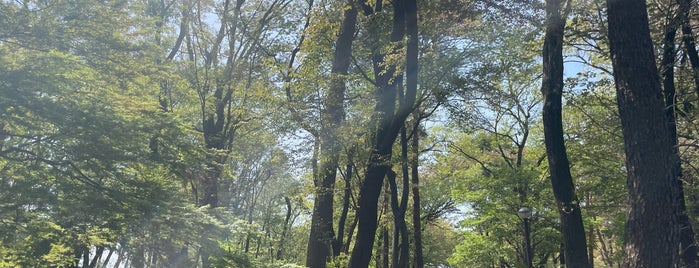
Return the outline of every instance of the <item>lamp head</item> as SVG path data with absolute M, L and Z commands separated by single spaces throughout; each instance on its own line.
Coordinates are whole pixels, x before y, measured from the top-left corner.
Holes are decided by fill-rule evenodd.
M 518 211 L 517 213 L 520 218 L 525 219 L 530 219 L 532 215 L 532 212 L 530 208 L 526 207 L 521 207 Z

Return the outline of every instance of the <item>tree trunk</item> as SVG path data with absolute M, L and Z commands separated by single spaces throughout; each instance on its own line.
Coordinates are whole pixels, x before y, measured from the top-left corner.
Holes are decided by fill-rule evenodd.
M 375 68 L 376 81 L 381 87 L 378 91 L 377 102 L 373 118 L 378 125 L 373 135 L 372 147 L 364 181 L 360 190 L 359 207 L 358 215 L 359 219 L 357 238 L 350 260 L 349 266 L 355 268 L 363 268 L 368 267 L 370 260 L 377 227 L 377 209 L 381 186 L 385 176 L 390 168 L 390 161 L 392 154 L 392 147 L 397 137 L 398 132 L 411 112 L 417 95 L 418 53 L 417 2 L 413 0 L 398 0 L 393 2 L 394 7 L 393 28 L 390 39 L 395 42 L 402 40 L 404 29 L 408 37 L 406 49 L 406 91 L 398 107 L 396 110 L 397 83 L 400 79 L 394 78 L 392 84 L 388 84 L 389 79 L 395 72 L 395 67 L 390 67 L 386 70 L 376 71 L 384 68 Z M 383 60 L 378 62 L 375 57 L 374 66 L 385 65 Z
M 200 176 L 200 182 L 202 190 L 202 196 L 199 205 L 204 206 L 209 206 L 210 208 L 214 208 L 218 206 L 218 190 L 219 178 L 221 174 L 221 168 L 217 162 L 219 161 L 213 159 L 218 157 L 212 157 L 207 160 L 211 164 L 207 164 L 207 170 L 204 175 Z
M 371 257 L 377 226 L 378 201 L 386 174 L 390 170 L 393 143 L 395 142 L 400 126 L 394 125 L 394 119 L 396 103 L 397 86 L 402 84 L 402 74 L 393 79 L 393 83 L 389 82 L 394 75 L 396 70 L 395 66 L 386 66 L 385 57 L 380 51 L 378 32 L 374 29 L 370 37 L 376 47 L 372 47 L 372 61 L 378 89 L 376 95 L 376 105 L 372 115 L 372 119 L 375 125 L 372 131 L 371 151 L 364 177 L 364 181 L 361 185 L 359 196 L 359 207 L 357 213 L 358 223 L 356 240 L 350 258 L 349 266 L 355 268 L 363 268 L 368 267 Z M 404 0 L 393 1 L 393 27 L 390 40 L 395 43 L 403 40 L 405 29 L 405 23 Z
M 349 212 L 351 193 L 351 180 L 354 174 L 353 173 L 354 168 L 353 163 L 351 159 L 349 159 L 346 168 L 346 173 L 344 177 L 343 202 L 342 206 L 342 210 L 338 222 L 338 227 L 336 237 L 333 246 L 333 256 L 337 256 L 341 253 L 341 249 L 345 247 L 343 246 L 344 238 L 345 228 L 347 217 Z
M 595 232 L 600 245 L 600 255 L 605 265 L 609 267 L 613 267 L 614 262 L 612 258 L 613 253 L 610 246 L 610 249 L 607 249 L 607 243 L 604 239 L 602 232 L 598 229 L 596 229 Z
M 121 248 L 117 249 L 118 253 L 117 254 L 117 258 L 115 262 L 114 267 L 120 267 L 122 261 L 124 256 L 124 250 Z
M 594 236 L 595 238 L 594 231 L 594 226 L 595 225 L 591 224 L 588 231 L 588 237 L 587 241 L 588 245 L 588 263 L 590 264 L 590 268 L 594 268 L 594 242 L 595 244 Z
M 264 233 L 264 238 L 270 241 L 270 235 L 271 237 L 270 228 L 270 223 L 272 215 L 272 210 L 273 202 L 268 202 L 268 203 L 265 209 L 265 217 L 264 219 L 261 227 L 265 234 Z M 260 250 L 261 247 L 263 243 L 262 238 L 263 237 L 258 235 L 258 237 L 256 242 L 255 259 L 259 258 Z
M 411 142 L 411 179 L 413 199 L 413 215 L 412 215 L 414 247 L 414 268 L 423 268 L 424 266 L 422 244 L 421 210 L 419 186 L 419 137 L 420 137 L 418 132 L 420 124 L 420 110 L 413 112 L 413 120 L 414 122 L 413 131 Z
M 150 262 L 149 266 L 152 267 L 156 267 L 158 260 L 158 256 L 157 249 L 155 248 L 153 248 L 151 252 L 150 258 Z
M 321 129 L 320 133 L 321 149 L 321 156 L 320 173 L 315 182 L 316 187 L 310 234 L 307 250 L 306 266 L 313 268 L 323 268 L 333 255 L 333 244 L 335 236 L 333 228 L 333 204 L 334 186 L 336 178 L 340 151 L 338 130 L 344 118 L 345 76 L 348 72 L 351 59 L 352 47 L 358 14 L 356 4 L 353 0 L 348 0 L 349 8 L 345 10 L 341 28 L 336 41 L 336 45 L 332 65 L 330 87 L 325 97 L 325 106 L 321 116 Z
M 82 263 L 82 267 L 84 268 L 88 268 L 89 266 L 90 260 L 89 253 L 90 255 L 90 250 L 89 248 L 85 248 L 83 251 L 82 257 L 83 257 Z
M 677 0 L 679 7 L 679 22 L 682 26 L 682 40 L 688 56 L 692 70 L 693 77 L 694 83 L 695 91 L 699 96 L 699 53 L 697 52 L 695 39 L 692 31 L 692 27 L 690 23 L 690 18 L 691 0 Z
M 226 114 L 227 107 L 229 107 L 232 96 L 233 89 L 231 87 L 225 88 L 225 84 L 231 83 L 230 79 L 218 82 L 214 89 L 213 100 L 214 111 L 209 113 L 206 104 L 206 94 L 200 94 L 202 117 L 202 128 L 206 147 L 209 151 L 207 157 L 207 168 L 205 172 L 199 179 L 202 191 L 202 196 L 199 204 L 202 206 L 208 206 L 214 208 L 218 206 L 218 190 L 220 177 L 227 158 L 228 152 L 221 154 L 220 151 L 226 151 L 233 139 L 234 129 L 229 129 L 231 122 L 230 114 Z M 232 18 L 228 15 L 230 12 L 229 6 L 231 0 L 225 0 L 223 4 L 223 15 L 220 28 L 213 44 L 213 47 L 206 57 L 205 67 L 210 68 L 217 65 L 219 57 L 219 48 L 224 37 L 225 32 L 225 28 L 229 23 L 233 25 L 237 22 L 237 16 L 244 1 L 238 0 Z M 233 67 L 228 64 L 226 70 Z M 207 87 L 204 91 L 208 91 Z M 202 91 L 205 89 L 198 89 Z
M 390 249 L 388 244 L 390 239 L 389 234 L 388 228 L 384 223 L 380 227 L 380 231 L 378 236 L 377 247 L 376 267 L 389 268 L 390 261 L 389 252 Z M 380 216 L 385 216 L 387 213 L 390 201 L 389 199 L 390 191 L 388 185 L 383 184 L 382 187 L 383 191 L 383 195 L 381 199 L 381 206 Z
M 408 266 L 407 259 L 409 246 L 407 232 L 407 226 L 405 220 L 405 210 L 401 209 L 397 197 L 398 193 L 396 179 L 396 173 L 390 170 L 387 176 L 391 193 L 390 192 L 391 200 L 391 206 L 393 214 L 394 226 L 392 245 L 392 250 L 391 267 L 399 267 L 403 268 Z
M 386 245 L 386 247 L 383 245 L 388 243 L 388 232 L 387 228 L 383 227 L 382 227 L 380 232 L 379 232 L 377 244 L 379 251 L 375 259 L 375 266 L 378 268 L 384 268 L 384 267 L 388 268 L 388 249 Z
M 383 245 L 381 248 L 383 257 L 382 260 L 381 267 L 385 268 L 389 268 L 389 242 L 389 233 L 388 229 L 385 225 L 383 228 Z
M 566 257 L 567 257 L 565 254 L 564 244 L 562 243 L 561 242 L 559 249 L 559 259 L 561 267 L 565 267 L 567 263 L 566 261 Z
M 113 256 L 114 251 L 115 250 L 110 248 L 109 251 L 109 252 L 105 258 L 103 262 L 102 266 L 107 267 L 112 256 Z
M 404 125 L 400 131 L 401 161 L 402 188 L 400 193 L 401 197 L 399 204 L 398 197 L 398 191 L 396 179 L 396 175 L 392 170 L 388 175 L 391 192 L 391 204 L 394 220 L 394 233 L 392 247 L 392 267 L 408 267 L 409 247 L 408 230 L 405 216 L 407 211 L 408 195 L 410 186 L 408 150 L 408 137 L 406 128 Z
M 380 268 L 378 267 L 382 267 L 382 258 L 383 252 L 381 251 L 379 251 L 377 255 L 374 259 L 375 259 L 375 267 Z M 382 249 L 383 237 L 384 233 L 383 228 L 381 232 L 379 232 L 377 244 L 378 248 Z
M 347 241 L 343 244 L 342 251 L 343 253 L 348 254 L 349 252 L 349 246 L 351 243 L 354 236 L 354 232 L 356 229 L 358 222 L 358 217 L 355 215 L 349 229 L 347 237 Z
M 388 169 L 386 161 L 377 155 L 372 154 L 373 158 L 370 161 L 370 166 L 368 167 L 364 182 L 360 191 L 359 206 L 357 214 L 358 222 L 356 241 L 353 248 L 350 260 L 350 267 L 357 268 L 367 268 L 371 258 L 377 225 L 377 204 L 384 178 Z M 390 158 L 390 154 L 386 154 L 385 147 L 383 151 L 385 158 Z
M 677 202 L 678 204 L 678 223 L 680 230 L 680 257 L 687 268 L 694 268 L 699 267 L 699 261 L 697 257 L 698 250 L 695 239 L 695 233 L 691 224 L 687 211 L 686 203 L 684 197 L 684 189 L 682 177 L 683 177 L 679 160 L 677 163 L 677 178 L 675 181 L 675 187 L 678 192 Z M 676 150 L 677 147 L 672 147 Z
M 407 212 L 409 193 L 410 185 L 410 181 L 408 153 L 408 139 L 405 124 L 402 125 L 401 132 L 401 152 L 402 178 L 401 199 L 398 208 L 400 212 L 399 220 L 400 224 L 397 229 L 401 235 L 400 242 L 400 252 L 398 262 L 396 267 L 408 267 L 410 246 L 409 241 L 407 224 L 405 218 Z
M 290 227 L 290 221 L 292 214 L 292 207 L 290 198 L 286 195 L 284 198 L 287 210 L 284 222 L 282 229 L 282 233 L 281 233 L 277 250 L 276 259 L 280 261 L 283 257 L 284 251 L 284 244 L 286 239 L 287 233 Z
M 562 49 L 565 20 L 561 14 L 561 0 L 546 0 L 547 23 L 543 51 L 543 71 L 542 92 L 544 96 L 543 119 L 546 150 L 548 158 L 551 183 L 558 206 L 561 223 L 561 228 L 568 267 L 590 267 L 588 260 L 586 238 L 579 201 L 575 193 L 575 187 L 570 170 L 570 166 L 565 147 L 562 120 L 563 63 L 563 56 Z
M 648 19 L 645 1 L 625 0 L 607 0 L 608 12 L 609 41 L 617 93 L 617 102 L 622 125 L 628 174 L 627 185 L 629 192 L 629 209 L 625 231 L 625 254 L 622 267 L 675 267 L 678 259 L 678 238 L 676 201 L 678 194 L 673 187 L 674 181 L 673 168 L 677 159 L 672 150 L 661 91 L 660 77 L 655 63 L 652 43 L 649 32 Z
M 251 226 L 253 222 L 253 212 L 255 211 L 256 203 L 256 198 L 253 197 L 253 201 L 251 201 L 251 205 L 248 209 L 247 218 L 247 222 L 248 226 Z M 244 253 L 247 253 L 246 254 L 250 252 L 250 245 L 251 239 L 253 234 L 249 230 L 246 235 L 246 237 L 244 245 Z
M 96 252 L 95 255 L 90 262 L 89 265 L 90 268 L 95 268 L 104 251 L 105 248 L 103 246 L 99 246 L 96 248 Z
M 663 93 L 665 101 L 665 114 L 667 118 L 670 142 L 671 142 L 673 154 L 679 158 L 677 129 L 676 120 L 676 90 L 674 79 L 675 56 L 676 54 L 675 45 L 677 29 L 684 15 L 682 11 L 678 16 L 668 15 L 668 20 L 664 35 L 663 50 L 661 65 L 661 70 L 663 89 Z M 673 168 L 674 184 L 675 190 L 678 194 L 676 202 L 678 206 L 678 227 L 680 231 L 679 256 L 687 268 L 697 268 L 697 248 L 694 240 L 695 235 L 687 214 L 684 196 L 684 189 L 682 177 L 681 161 L 676 161 Z

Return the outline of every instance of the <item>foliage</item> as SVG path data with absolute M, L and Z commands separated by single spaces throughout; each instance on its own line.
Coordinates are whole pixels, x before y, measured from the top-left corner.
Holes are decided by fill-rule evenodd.
M 134 267 L 299 267 L 305 260 L 318 164 L 326 160 L 319 154 L 325 96 L 331 85 L 331 61 L 345 1 L 309 0 L 233 0 L 1 1 L 0 6 L 0 267 L 63 267 L 124 265 Z M 419 167 L 422 235 L 425 264 L 437 267 L 481 267 L 522 264 L 523 225 L 515 213 L 522 205 L 534 208 L 531 230 L 536 264 L 550 265 L 560 257 L 560 224 L 549 182 L 542 139 L 540 83 L 543 9 L 538 1 L 419 1 L 419 96 L 414 108 L 421 113 L 416 133 L 409 130 L 418 118 L 407 119 L 408 139 L 419 139 Z M 565 39 L 566 77 L 563 108 L 566 145 L 596 266 L 618 266 L 622 260 L 627 193 L 623 143 L 609 60 L 604 3 L 597 1 L 571 1 Z M 372 11 L 360 10 L 349 72 L 345 79 L 344 122 L 338 127 L 339 171 L 334 193 L 335 230 L 344 212 L 343 249 L 350 248 L 356 239 L 357 202 L 371 152 L 371 116 L 377 102 L 374 67 L 396 66 L 402 74 L 406 49 L 389 41 L 392 1 L 367 2 Z M 675 65 L 677 94 L 674 105 L 678 113 L 678 129 L 688 215 L 695 226 L 699 217 L 697 110 L 694 74 L 687 50 L 679 49 Z M 665 23 L 675 8 L 662 2 L 649 5 L 653 43 L 661 45 Z M 379 227 L 391 230 L 394 224 L 389 191 L 382 193 Z M 388 162 L 401 178 L 403 160 L 397 152 Z M 343 251 L 329 263 L 335 267 L 348 266 L 349 256 Z M 217 203 L 203 202 L 215 180 Z M 382 63 L 372 61 L 372 48 L 385 54 Z M 397 194 L 410 191 L 398 183 Z M 409 192 L 408 205 L 416 198 Z M 406 211 L 406 223 L 414 212 Z M 403 149 L 396 142 L 393 152 Z

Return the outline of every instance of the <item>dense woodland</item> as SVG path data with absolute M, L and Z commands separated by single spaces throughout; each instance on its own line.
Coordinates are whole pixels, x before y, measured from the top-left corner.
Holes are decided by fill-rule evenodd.
M 699 221 L 699 58 L 696 43 L 699 27 L 699 4 L 690 0 L 218 0 L 0 0 L 0 267 L 508 267 L 699 267 L 695 234 Z M 531 208 L 531 219 L 523 220 L 516 213 L 523 207 Z

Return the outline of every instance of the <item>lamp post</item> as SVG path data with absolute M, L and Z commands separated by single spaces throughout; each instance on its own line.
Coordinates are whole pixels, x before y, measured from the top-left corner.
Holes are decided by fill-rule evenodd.
M 530 240 L 530 229 L 529 220 L 531 219 L 532 213 L 531 209 L 527 207 L 521 207 L 517 213 L 519 217 L 523 220 L 524 230 L 525 257 L 525 260 L 528 268 L 533 268 L 532 257 L 532 252 Z

